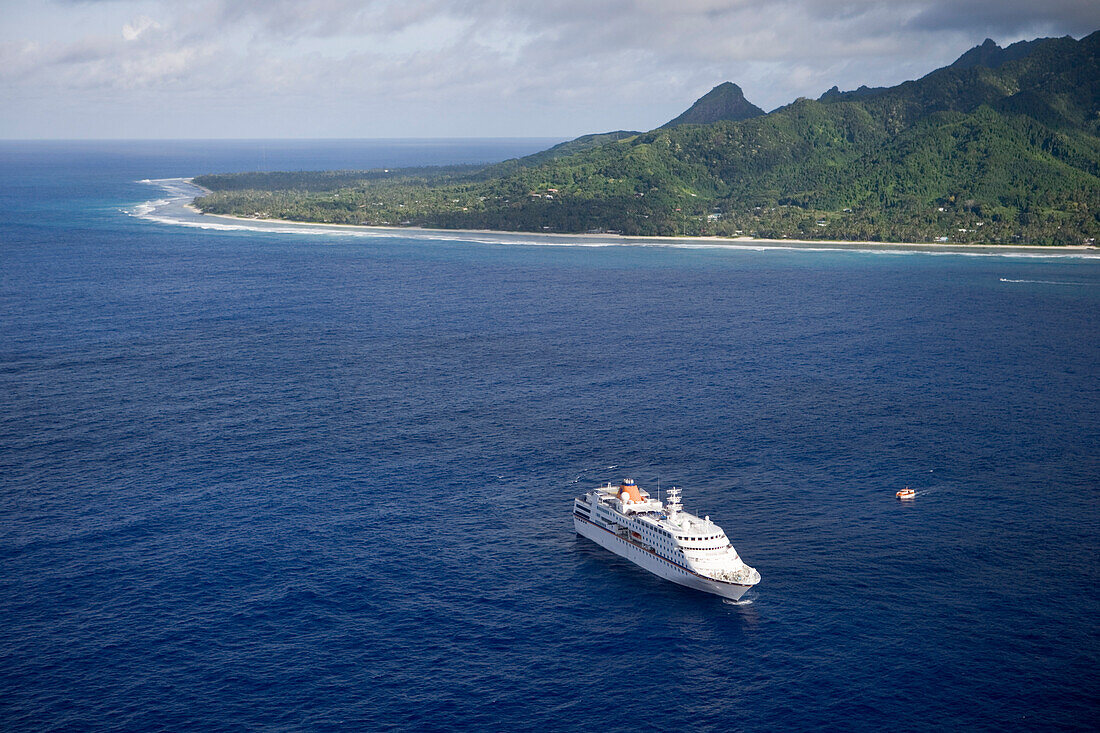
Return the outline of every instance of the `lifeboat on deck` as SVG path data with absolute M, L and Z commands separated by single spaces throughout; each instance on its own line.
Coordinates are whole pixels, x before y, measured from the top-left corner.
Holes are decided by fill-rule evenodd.
M 908 487 L 903 489 L 896 492 L 896 497 L 899 499 L 905 499 L 914 498 L 916 492 L 912 489 Z

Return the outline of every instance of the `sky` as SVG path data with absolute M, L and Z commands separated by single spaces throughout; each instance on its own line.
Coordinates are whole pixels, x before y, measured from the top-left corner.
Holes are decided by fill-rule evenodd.
M 987 37 L 1001 44 L 1044 36 L 1084 36 L 1100 28 L 1100 0 L 519 0 L 0 0 L 0 138 L 264 138 L 571 137 L 592 132 L 652 129 L 674 117 L 714 86 L 726 80 L 740 84 L 749 100 L 768 111 L 803 96 L 815 98 L 829 88 L 892 85 L 944 66 Z

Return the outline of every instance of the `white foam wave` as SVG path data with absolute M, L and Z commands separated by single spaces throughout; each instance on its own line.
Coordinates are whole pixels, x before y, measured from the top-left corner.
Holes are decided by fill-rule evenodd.
M 163 206 L 171 202 L 169 199 L 157 199 L 138 204 L 131 209 L 125 212 L 139 218 L 146 218 L 159 207 Z

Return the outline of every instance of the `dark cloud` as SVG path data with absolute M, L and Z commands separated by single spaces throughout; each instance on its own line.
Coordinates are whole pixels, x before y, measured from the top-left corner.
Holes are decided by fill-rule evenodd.
M 1012 35 L 1026 34 L 1083 35 L 1100 28 L 1100 2 L 1076 0 L 1047 0 L 1043 2 L 1026 2 L 1006 0 L 970 0 L 966 2 L 932 2 L 915 4 L 920 8 L 908 25 L 911 29 L 942 31 L 984 30 L 989 35 L 1007 34 Z

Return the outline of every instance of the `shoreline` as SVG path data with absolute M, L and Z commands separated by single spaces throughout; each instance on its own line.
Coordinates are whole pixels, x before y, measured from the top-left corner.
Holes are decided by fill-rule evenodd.
M 687 246 L 737 248 L 813 249 L 842 251 L 865 250 L 954 254 L 1028 254 L 1075 255 L 1100 258 L 1100 249 L 1093 245 L 1042 245 L 915 243 L 827 240 L 769 239 L 746 237 L 689 236 L 677 237 L 655 236 L 630 236 L 615 234 L 559 233 L 469 229 L 434 229 L 430 228 L 313 222 L 204 213 L 194 206 L 193 200 L 183 207 L 200 216 L 238 222 L 347 229 L 353 231 L 414 235 L 421 233 L 428 235 L 453 237 L 465 235 L 525 238 L 536 238 L 546 244 L 554 244 L 556 240 L 594 245 Z M 187 183 L 208 193 L 213 193 L 194 183 L 192 179 L 184 179 Z

